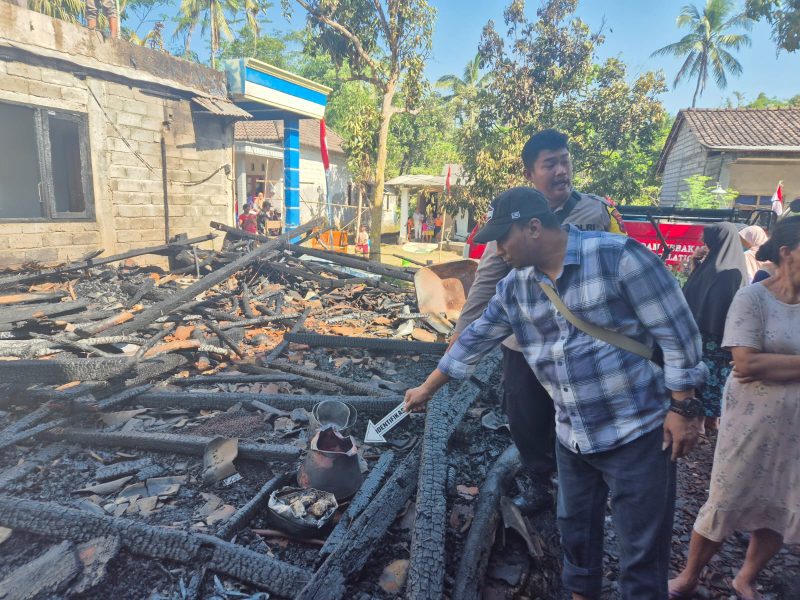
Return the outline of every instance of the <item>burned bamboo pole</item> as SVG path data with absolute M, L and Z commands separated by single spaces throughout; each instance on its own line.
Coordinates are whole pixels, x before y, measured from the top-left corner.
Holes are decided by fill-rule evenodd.
M 122 547 L 133 554 L 187 564 L 204 563 L 208 569 L 237 579 L 284 597 L 290 597 L 310 579 L 306 570 L 208 535 L 189 533 L 169 528 L 149 525 L 128 519 L 94 514 L 81 510 L 33 500 L 0 496 L 0 525 L 13 529 L 47 537 L 82 542 L 101 536 L 118 536 Z
M 474 512 L 474 517 L 462 551 L 454 586 L 452 597 L 466 600 L 481 600 L 481 590 L 495 537 L 499 516 L 500 499 L 505 493 L 511 481 L 521 466 L 519 451 L 513 443 L 498 458 L 491 467 L 480 489 L 480 493 Z
M 166 299 L 153 305 L 140 313 L 134 319 L 111 330 L 115 334 L 132 333 L 150 324 L 157 318 L 173 311 L 182 305 L 190 302 L 201 293 L 226 280 L 232 275 L 257 260 L 264 258 L 281 247 L 291 239 L 308 231 L 320 224 L 322 220 L 318 218 L 260 246 L 229 264 L 213 271 L 186 288 L 177 292 Z
M 133 448 L 145 451 L 168 452 L 198 456 L 202 456 L 213 437 L 180 434 L 103 432 L 93 430 L 70 428 L 50 430 L 46 435 L 53 438 L 86 445 Z M 238 457 L 245 459 L 267 461 L 294 461 L 300 456 L 300 449 L 295 446 L 254 443 L 240 441 L 238 445 Z
M 418 600 L 442 597 L 444 589 L 446 517 L 445 491 L 447 476 L 447 446 L 450 438 L 469 407 L 483 393 L 484 388 L 475 381 L 487 384 L 492 375 L 498 371 L 501 357 L 498 351 L 488 356 L 480 365 L 472 379 L 460 383 L 452 382 L 440 390 L 428 404 L 422 444 L 422 454 L 416 501 L 416 517 L 412 533 L 406 596 L 408 600 Z

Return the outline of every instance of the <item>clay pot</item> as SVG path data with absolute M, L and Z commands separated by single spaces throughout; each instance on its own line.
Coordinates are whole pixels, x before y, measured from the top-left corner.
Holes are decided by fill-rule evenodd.
M 311 440 L 310 448 L 300 469 L 298 476 L 298 482 L 301 487 L 308 487 L 331 492 L 339 501 L 349 498 L 360 488 L 363 478 L 360 468 L 355 441 L 351 436 L 346 437 L 341 435 L 335 427 L 329 426 L 321 429 Z

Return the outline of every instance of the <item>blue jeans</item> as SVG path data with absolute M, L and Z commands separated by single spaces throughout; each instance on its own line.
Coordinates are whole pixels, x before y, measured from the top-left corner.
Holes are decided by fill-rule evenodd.
M 667 585 L 675 496 L 675 464 L 670 460 L 671 450 L 661 451 L 663 431 L 660 427 L 621 447 L 597 454 L 576 454 L 560 443 L 556 442 L 556 454 L 559 477 L 559 492 L 557 514 L 564 555 L 562 579 L 566 590 L 593 598 L 600 598 L 602 588 L 604 525 L 606 505 L 610 490 L 611 505 L 620 551 L 620 583 L 623 600 L 659 600 L 668 598 Z

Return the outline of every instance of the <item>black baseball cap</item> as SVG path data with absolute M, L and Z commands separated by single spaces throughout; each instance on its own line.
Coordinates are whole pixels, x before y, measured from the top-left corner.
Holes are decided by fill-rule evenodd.
M 526 223 L 532 218 L 537 218 L 551 213 L 547 200 L 540 192 L 530 187 L 521 186 L 510 189 L 502 193 L 493 200 L 487 214 L 487 221 L 484 226 L 474 237 L 474 242 L 482 244 L 503 238 L 508 232 L 514 223 Z

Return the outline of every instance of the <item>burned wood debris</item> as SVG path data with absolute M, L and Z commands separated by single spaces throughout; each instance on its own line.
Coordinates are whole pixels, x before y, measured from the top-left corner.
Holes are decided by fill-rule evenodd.
M 212 235 L 108 257 L 94 256 L 57 268 L 0 274 L 0 592 L 3 598 L 45 597 L 218 598 L 438 598 L 452 595 L 458 563 L 449 557 L 463 542 L 468 529 L 452 515 L 468 515 L 473 498 L 455 493 L 456 484 L 477 487 L 509 442 L 503 432 L 481 430 L 482 406 L 497 383 L 498 358 L 487 359 L 472 380 L 452 383 L 435 398 L 427 415 L 412 415 L 379 446 L 363 443 L 368 420 L 378 421 L 401 402 L 405 389 L 421 382 L 447 347 L 441 317 L 418 311 L 413 285 L 415 272 L 306 247 L 303 242 L 318 234 L 320 223 L 313 222 L 271 239 L 212 223 L 226 238 L 219 252 L 194 248 Z M 169 257 L 169 267 L 142 266 L 133 259 L 149 254 Z M 318 487 L 332 500 L 326 504 L 301 491 Z M 309 501 L 274 508 L 282 499 L 308 496 Z M 50 563 L 53 571 L 34 583 L 36 571 Z M 474 447 L 463 447 L 464 437 L 481 440 Z M 300 485 L 298 493 L 281 492 Z

